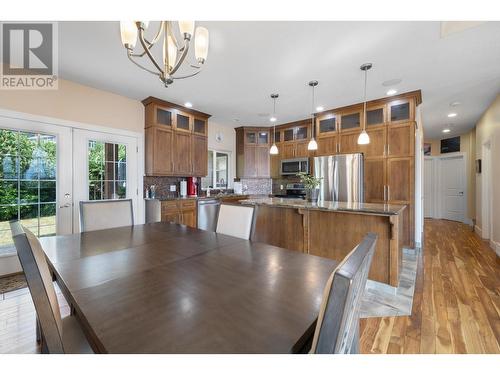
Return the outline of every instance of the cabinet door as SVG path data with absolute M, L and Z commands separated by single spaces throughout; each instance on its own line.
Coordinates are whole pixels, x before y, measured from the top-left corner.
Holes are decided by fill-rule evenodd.
M 192 135 L 192 149 L 193 171 L 193 175 L 199 177 L 203 177 L 207 176 L 208 172 L 208 143 L 206 137 L 202 136 Z
M 173 113 L 170 109 L 161 107 L 153 103 L 151 103 L 146 106 L 145 111 L 146 128 L 151 126 L 155 126 L 162 127 L 168 129 L 172 129 L 173 125 Z
M 183 209 L 180 215 L 181 219 L 180 223 L 187 226 L 195 228 L 197 227 L 196 213 L 196 209 Z
M 270 173 L 272 178 L 278 178 L 282 175 L 280 173 L 281 159 L 283 158 L 282 151 L 283 153 L 282 146 L 283 145 L 277 145 L 278 149 L 278 155 L 270 155 Z
M 360 147 L 357 142 L 360 132 L 358 131 L 356 132 L 342 133 L 342 131 L 339 135 L 339 152 L 342 153 L 352 153 L 361 152 Z
M 245 146 L 244 151 L 244 177 L 257 177 L 256 153 L 256 146 Z
M 404 99 L 402 100 L 396 100 L 388 104 L 388 121 L 391 123 L 399 123 L 403 122 L 414 121 L 415 117 L 413 99 Z
M 412 193 L 413 173 L 414 173 L 413 166 L 413 157 L 405 157 L 403 158 L 387 158 L 387 201 L 391 203 L 400 203 L 404 204 L 411 203 L 413 199 Z
M 365 201 L 368 203 L 383 203 L 385 200 L 384 189 L 386 184 L 385 179 L 385 169 L 386 163 L 384 158 L 366 158 L 364 161 L 364 189 Z
M 349 131 L 359 129 L 361 128 L 361 114 L 358 110 L 358 112 L 342 114 L 341 116 L 340 123 L 340 131 Z
M 152 144 L 152 150 L 147 150 L 146 160 L 146 164 L 152 163 L 152 166 L 146 165 L 146 170 L 151 171 L 150 175 L 167 175 L 173 173 L 173 155 L 172 151 L 173 135 L 172 131 L 160 128 L 148 128 L 146 134 L 146 148 L 149 149 Z
M 295 157 L 309 157 L 312 152 L 307 149 L 309 141 L 299 141 L 301 142 L 296 142 L 295 155 Z
M 256 131 L 252 131 L 246 130 L 244 133 L 244 143 L 250 145 L 256 145 L 257 143 L 257 133 Z
M 316 133 L 318 138 L 321 138 L 323 136 L 330 136 L 337 131 L 336 115 L 332 114 L 327 114 L 329 115 L 323 115 L 317 118 L 317 123 L 316 121 L 317 126 Z
M 317 140 L 318 146 L 318 150 L 316 151 L 316 155 L 319 156 L 324 156 L 333 155 L 337 153 L 337 137 L 335 136 L 329 136 L 327 137 L 318 138 Z
M 386 107 L 385 105 L 381 105 L 379 106 L 367 108 L 366 121 L 366 126 L 367 128 L 371 127 L 384 125 L 386 122 Z
M 268 147 L 258 146 L 255 151 L 257 177 L 263 177 L 267 178 L 270 177 L 270 156 Z
M 192 117 L 186 113 L 182 112 L 176 112 L 175 128 L 177 131 L 190 132 L 191 132 L 192 127 L 191 123 L 192 121 Z
M 193 122 L 193 133 L 206 136 L 208 131 L 208 124 L 207 119 L 194 117 Z
M 306 126 L 300 126 L 295 129 L 295 139 L 298 140 L 303 140 L 308 139 L 308 127 Z
M 363 152 L 365 157 L 381 157 L 385 156 L 386 134 L 386 127 L 377 127 L 379 128 L 372 129 L 368 128 L 367 131 L 370 139 L 370 143 L 366 145 L 359 145 L 360 152 Z
M 283 141 L 286 142 L 290 142 L 294 140 L 294 129 L 292 128 L 287 129 L 283 130 Z
M 403 124 L 389 124 L 387 132 L 387 156 L 391 157 L 414 156 L 414 141 L 415 143 L 414 124 L 412 123 L 405 123 Z
M 257 133 L 257 141 L 258 145 L 269 145 L 269 141 L 270 139 L 269 135 L 269 131 L 262 131 L 262 130 Z
M 179 132 L 175 131 L 174 134 L 174 170 L 175 174 L 179 175 L 188 176 L 192 176 L 191 146 L 191 134 L 183 132 Z
M 283 145 L 283 155 L 282 159 L 287 159 L 294 158 L 295 156 L 295 143 L 293 142 L 285 142 Z

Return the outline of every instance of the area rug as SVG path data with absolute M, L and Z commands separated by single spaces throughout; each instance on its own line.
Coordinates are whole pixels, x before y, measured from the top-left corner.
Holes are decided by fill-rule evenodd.
M 377 317 L 404 316 L 411 315 L 415 287 L 416 275 L 418 260 L 419 249 L 403 249 L 402 269 L 398 288 L 392 288 L 368 279 L 361 307 L 360 318 Z
M 27 287 L 26 279 L 25 278 L 24 274 L 18 274 L 4 277 L 0 277 L 0 294 L 2 294 L 10 292 L 19 289 Z

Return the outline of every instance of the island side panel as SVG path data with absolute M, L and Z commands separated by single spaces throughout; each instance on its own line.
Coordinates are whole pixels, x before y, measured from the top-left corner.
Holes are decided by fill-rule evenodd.
M 309 253 L 315 255 L 329 258 L 340 261 L 357 245 L 361 242 L 364 236 L 369 232 L 375 232 L 378 236 L 377 243 L 369 275 L 370 279 L 395 286 L 391 280 L 390 265 L 390 253 L 391 229 L 390 216 L 384 216 L 338 212 L 331 212 L 315 210 L 309 211 Z
M 299 213 L 299 209 L 291 208 L 272 207 L 264 205 L 256 205 L 254 216 L 254 229 L 252 237 L 252 241 L 261 242 L 272 245 L 302 252 L 307 252 L 304 246 L 304 236 L 303 215 Z

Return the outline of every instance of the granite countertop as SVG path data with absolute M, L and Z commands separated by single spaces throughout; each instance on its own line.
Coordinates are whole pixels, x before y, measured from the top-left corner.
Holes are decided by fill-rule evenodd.
M 230 193 L 228 194 L 215 194 L 208 197 L 207 196 L 189 197 L 173 197 L 153 198 L 155 199 L 149 198 L 144 198 L 147 200 L 172 201 L 170 200 L 196 200 L 217 199 L 222 198 L 245 197 L 249 197 L 253 199 L 258 198 L 263 198 L 267 197 L 267 195 L 243 194 Z
M 406 206 L 402 205 L 371 203 L 343 202 L 326 201 L 310 202 L 302 199 L 282 198 L 252 198 L 250 199 L 241 200 L 240 203 L 246 205 L 263 205 L 287 208 L 307 209 L 329 211 L 335 211 L 359 213 L 369 213 L 379 215 L 396 215 L 402 212 L 402 211 Z

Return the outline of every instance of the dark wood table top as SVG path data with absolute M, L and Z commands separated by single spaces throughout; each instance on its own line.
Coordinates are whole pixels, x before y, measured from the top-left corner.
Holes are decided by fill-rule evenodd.
M 325 284 L 336 264 L 332 260 L 174 224 L 154 223 L 71 235 L 41 238 L 41 242 L 60 287 L 75 311 L 94 350 L 106 353 L 286 353 L 298 351 L 313 334 Z

